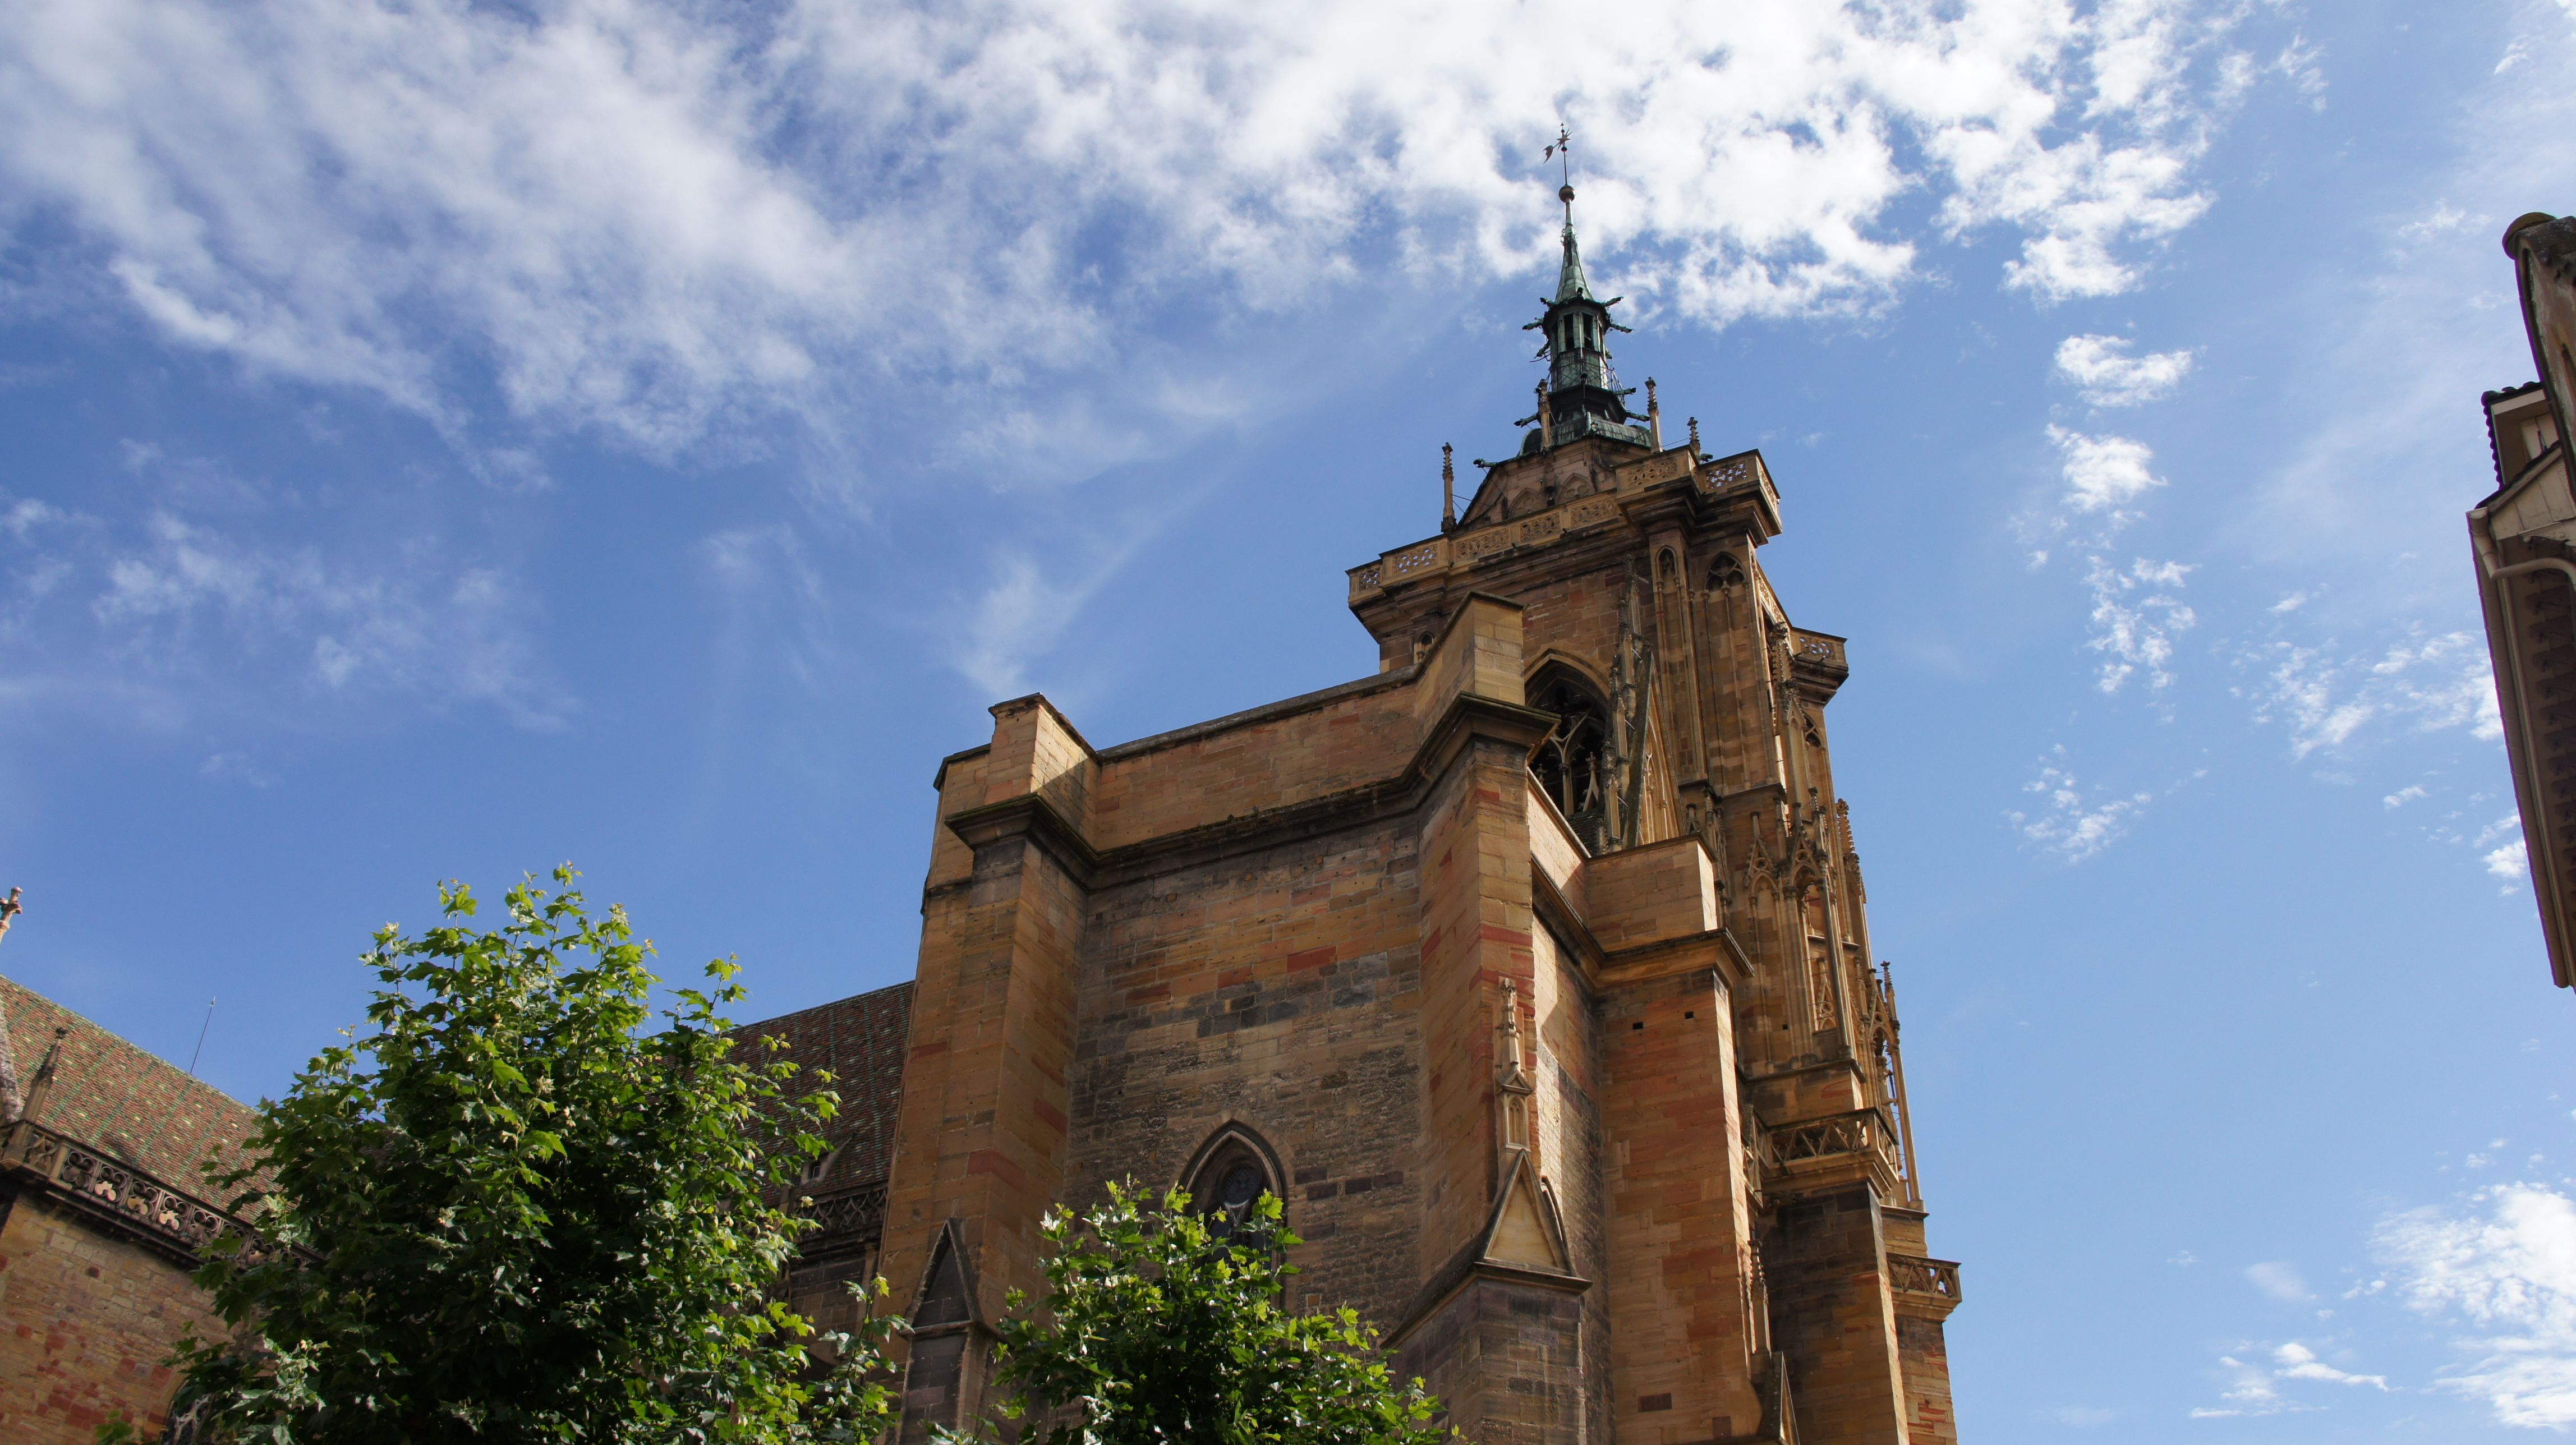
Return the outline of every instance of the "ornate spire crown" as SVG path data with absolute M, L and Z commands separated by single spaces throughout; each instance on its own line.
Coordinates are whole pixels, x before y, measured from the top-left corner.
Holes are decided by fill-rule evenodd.
M 1543 299 L 1544 314 L 1522 329 L 1541 331 L 1543 343 L 1537 355 L 1549 363 L 1539 413 L 1516 424 L 1539 424 L 1523 441 L 1523 455 L 1597 435 L 1648 447 L 1655 445 L 1648 428 L 1633 424 L 1624 399 L 1635 390 L 1620 386 L 1608 348 L 1608 335 L 1631 330 L 1612 319 L 1611 311 L 1624 297 L 1599 300 L 1592 292 L 1582 260 L 1571 208 L 1576 194 L 1569 171 L 1557 194 L 1565 209 L 1559 282 L 1554 298 Z M 1563 134 L 1550 155 L 1565 151 Z

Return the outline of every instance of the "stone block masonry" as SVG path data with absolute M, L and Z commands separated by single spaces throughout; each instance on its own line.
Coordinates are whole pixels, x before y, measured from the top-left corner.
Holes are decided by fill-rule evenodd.
M 15 1445 L 89 1445 L 95 1426 L 122 1415 L 150 1434 L 163 1425 L 176 1378 L 163 1361 L 191 1324 L 207 1332 L 218 1328 L 186 1270 L 160 1252 L 103 1230 L 93 1220 L 37 1192 L 9 1198 L 0 1225 L 0 1439 Z

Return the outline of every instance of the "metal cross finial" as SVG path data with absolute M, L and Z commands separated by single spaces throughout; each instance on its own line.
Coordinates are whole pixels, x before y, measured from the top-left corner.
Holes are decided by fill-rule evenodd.
M 1695 416 L 1688 419 L 1689 437 L 1690 446 L 1694 453 L 1700 452 L 1701 446 L 1699 420 Z

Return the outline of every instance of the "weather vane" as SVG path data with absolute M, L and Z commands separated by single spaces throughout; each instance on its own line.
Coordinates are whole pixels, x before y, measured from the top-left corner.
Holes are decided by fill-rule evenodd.
M 1550 158 L 1558 159 L 1561 167 L 1561 186 L 1558 195 L 1566 210 L 1566 225 L 1570 235 L 1572 225 L 1571 208 L 1574 192 L 1570 182 L 1570 137 L 1566 126 L 1561 122 L 1559 135 L 1554 143 L 1547 146 L 1543 153 L 1543 160 Z

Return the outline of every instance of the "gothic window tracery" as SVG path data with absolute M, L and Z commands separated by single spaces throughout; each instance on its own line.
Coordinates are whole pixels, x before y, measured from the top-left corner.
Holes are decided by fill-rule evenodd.
M 1531 707 L 1557 715 L 1558 723 L 1534 753 L 1530 767 L 1535 779 L 1589 848 L 1601 850 L 1606 816 L 1606 789 L 1612 785 L 1607 756 L 1607 708 L 1597 696 L 1570 676 L 1558 674 L 1547 680 L 1530 698 Z
M 1268 1147 L 1239 1125 L 1228 1125 L 1204 1149 L 1184 1188 L 1191 1198 L 1191 1207 L 1212 1217 L 1211 1224 L 1220 1233 L 1229 1233 L 1249 1215 L 1252 1206 L 1264 1193 L 1284 1197 Z
M 1742 584 L 1745 578 L 1742 566 L 1731 553 L 1720 553 L 1712 563 L 1708 578 L 1708 590 L 1724 592 Z

